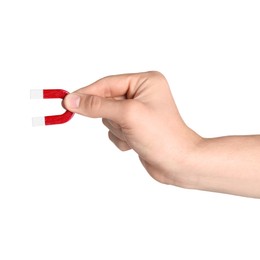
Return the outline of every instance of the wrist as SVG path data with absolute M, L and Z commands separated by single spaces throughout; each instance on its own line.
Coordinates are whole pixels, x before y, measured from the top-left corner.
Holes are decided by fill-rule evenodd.
M 201 148 L 206 140 L 200 136 L 196 133 L 190 129 L 187 129 L 186 133 L 184 134 L 184 138 L 179 147 L 179 149 L 176 149 L 171 158 L 170 162 L 169 162 L 167 171 L 169 172 L 168 184 L 181 187 L 183 188 L 198 189 L 200 186 L 199 170 L 198 170 L 200 162 Z

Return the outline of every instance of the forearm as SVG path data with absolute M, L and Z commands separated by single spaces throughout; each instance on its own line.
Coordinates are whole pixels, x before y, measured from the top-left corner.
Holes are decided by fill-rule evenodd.
M 213 191 L 227 193 L 244 196 L 255 197 L 260 198 L 260 136 L 254 135 L 256 136 L 231 136 L 207 139 L 204 139 L 199 143 L 192 156 L 189 165 L 190 169 L 189 169 L 196 178 L 195 188 L 203 190 Z

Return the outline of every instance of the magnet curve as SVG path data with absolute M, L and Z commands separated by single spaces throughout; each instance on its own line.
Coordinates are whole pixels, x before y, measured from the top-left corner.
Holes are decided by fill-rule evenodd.
M 33 117 L 32 120 L 32 126 L 37 126 L 50 125 L 66 123 L 68 121 L 73 117 L 74 113 L 71 112 L 67 110 L 62 114 L 58 115 L 53 115 L 41 117 Z M 57 98 L 64 99 L 67 94 L 69 94 L 69 92 L 65 90 L 61 89 L 32 89 L 30 92 L 30 98 L 33 99 L 55 99 Z

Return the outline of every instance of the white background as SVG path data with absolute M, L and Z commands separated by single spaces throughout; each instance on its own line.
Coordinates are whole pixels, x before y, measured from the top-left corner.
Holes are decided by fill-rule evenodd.
M 11 1 L 0 0 L 0 102 L 1 126 L 0 146 L 1 152 L 0 175 L 0 259 L 50 259 L 199 259 L 260 259 L 259 241 L 260 227 L 260 200 L 183 189 L 157 183 L 144 170 L 133 152 L 120 153 L 108 140 L 107 131 L 99 119 L 91 119 L 76 115 L 71 121 L 63 125 L 32 128 L 31 117 L 58 113 L 62 110 L 59 102 L 29 100 L 30 89 L 61 88 L 72 91 L 89 84 L 103 76 L 120 73 L 159 70 L 167 77 L 180 112 L 187 124 L 201 135 L 207 137 L 238 134 L 260 134 L 259 100 L 260 74 L 260 1 L 241 0 L 195 1 L 190 0 L 168 1 L 117 0 L 69 1 L 46 0 L 42 1 Z

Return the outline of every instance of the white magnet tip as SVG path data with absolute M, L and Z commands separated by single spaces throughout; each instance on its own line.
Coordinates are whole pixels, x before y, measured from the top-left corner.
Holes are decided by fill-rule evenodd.
M 32 120 L 32 124 L 33 128 L 35 126 L 44 126 L 45 124 L 45 118 L 43 117 L 33 117 Z
M 30 91 L 30 98 L 33 99 L 43 99 L 43 90 L 41 89 L 33 89 L 31 90 Z

